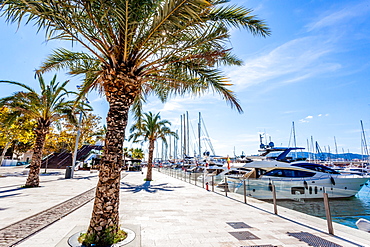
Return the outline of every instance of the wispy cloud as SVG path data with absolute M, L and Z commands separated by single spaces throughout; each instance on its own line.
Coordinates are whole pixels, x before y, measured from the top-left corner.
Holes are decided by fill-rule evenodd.
M 235 86 L 235 91 L 240 91 L 248 87 L 261 83 L 265 83 L 273 80 L 283 84 L 296 82 L 321 74 L 334 71 L 342 67 L 340 64 L 324 62 L 319 62 L 321 58 L 332 52 L 333 48 L 330 44 L 324 42 L 322 39 L 315 36 L 309 36 L 292 40 L 276 48 L 270 52 L 250 60 L 245 63 L 245 65 L 229 73 L 229 77 L 230 77 Z
M 368 1 L 363 1 L 355 4 L 352 2 L 344 6 L 338 10 L 330 10 L 325 12 L 316 20 L 306 25 L 308 32 L 312 31 L 322 29 L 329 27 L 340 27 L 340 24 L 346 24 L 352 21 L 353 19 L 358 18 L 370 12 L 369 3 Z
M 299 120 L 300 123 L 306 123 L 310 122 L 310 120 L 314 119 L 314 116 L 310 115 L 304 118 Z M 329 116 L 329 114 L 318 114 L 317 117 L 325 117 Z
M 352 28 L 343 28 L 342 24 L 348 25 L 348 21 L 354 21 L 354 18 L 361 19 L 361 16 L 367 14 L 370 10 L 368 6 L 368 2 L 364 1 L 355 5 L 351 4 L 344 6 L 340 9 L 333 9 L 323 12 L 323 14 L 307 25 L 298 38 L 289 41 L 264 54 L 262 54 L 246 61 L 244 66 L 235 69 L 228 74 L 235 86 L 234 91 L 242 91 L 249 87 L 263 83 L 265 92 L 291 83 L 295 83 L 322 75 L 326 76 L 343 68 L 343 65 L 339 62 L 331 62 L 330 56 L 342 50 L 338 46 L 347 31 Z

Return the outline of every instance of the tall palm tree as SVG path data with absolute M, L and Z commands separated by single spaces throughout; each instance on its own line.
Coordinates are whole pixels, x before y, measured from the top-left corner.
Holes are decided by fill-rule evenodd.
M 1 14 L 9 22 L 25 23 L 32 22 L 41 30 L 45 30 L 47 39 L 67 40 L 78 43 L 85 48 L 80 52 L 72 52 L 65 49 L 56 49 L 39 70 L 44 71 L 55 69 L 68 69 L 72 75 L 86 75 L 82 92 L 86 93 L 93 88 L 99 89 L 105 96 L 109 104 L 107 119 L 107 135 L 100 170 L 93 212 L 87 236 L 99 246 L 111 243 L 111 235 L 117 233 L 119 226 L 119 195 L 120 169 L 122 160 L 123 144 L 129 109 L 134 102 L 140 102 L 149 94 L 157 95 L 163 102 L 172 96 L 190 93 L 197 95 L 211 91 L 216 92 L 239 111 L 243 111 L 233 92 L 228 88 L 231 84 L 216 67 L 220 65 L 241 65 L 241 61 L 231 53 L 231 49 L 227 46 L 230 35 L 229 28 L 245 28 L 254 35 L 266 36 L 270 34 L 270 30 L 263 21 L 251 14 L 252 10 L 242 7 L 225 5 L 227 0 L 63 0 L 1 0 L 0 5 Z
M 161 120 L 159 113 L 155 114 L 155 115 L 151 112 L 147 113 L 144 113 L 144 117 L 135 123 L 130 129 L 130 133 L 129 140 L 133 140 L 135 142 L 142 141 L 146 142 L 147 140 L 149 143 L 149 148 L 148 167 L 146 181 L 152 181 L 152 176 L 153 156 L 155 145 L 155 141 L 162 140 L 165 145 L 167 145 L 166 136 L 173 136 L 176 138 L 178 138 L 176 133 L 170 130 L 170 128 L 166 125 L 171 125 L 170 121 L 165 120 Z M 142 140 L 138 139 L 142 137 Z
M 56 77 L 55 75 L 49 84 L 45 84 L 43 77 L 39 74 L 38 79 L 41 92 L 40 94 L 26 84 L 12 81 L 0 81 L 0 83 L 8 83 L 20 86 L 26 90 L 15 93 L 11 96 L 5 97 L 0 99 L 0 106 L 6 106 L 12 110 L 11 115 L 16 116 L 25 116 L 30 119 L 34 119 L 37 123 L 34 130 L 35 142 L 33 149 L 33 155 L 27 180 L 25 184 L 26 187 L 39 187 L 39 175 L 41 164 L 43 149 L 45 142 L 45 138 L 49 131 L 50 125 L 54 122 L 62 118 L 67 118 L 73 122 L 73 101 L 67 101 L 66 98 L 72 92 L 68 92 L 65 88 L 68 82 L 68 80 L 60 84 L 56 81 Z

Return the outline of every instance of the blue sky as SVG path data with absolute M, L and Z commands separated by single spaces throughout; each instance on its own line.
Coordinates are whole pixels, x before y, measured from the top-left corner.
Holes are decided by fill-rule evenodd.
M 164 105 L 154 98 L 150 98 L 144 110 L 161 113 L 162 118 L 171 121 L 173 129 L 179 129 L 180 115 L 188 111 L 193 128 L 190 133 L 196 132 L 198 112 L 201 112 L 216 154 L 233 156 L 234 152 L 239 156 L 243 150 L 246 154 L 256 154 L 259 146 L 259 133 L 265 133 L 279 146 L 288 146 L 293 122 L 295 126 L 297 145 L 307 147 L 307 140 L 311 141 L 311 136 L 322 148 L 335 152 L 334 136 L 337 143 L 338 151 L 361 153 L 361 129 L 360 120 L 362 120 L 366 131 L 366 135 L 370 135 L 370 82 L 370 5 L 370 1 L 282 0 L 248 0 L 231 2 L 254 10 L 254 14 L 267 22 L 273 33 L 268 38 L 254 37 L 245 30 L 232 30 L 231 46 L 236 54 L 244 61 L 244 65 L 239 67 L 227 67 L 222 69 L 234 85 L 231 89 L 236 92 L 244 111 L 242 115 L 233 110 L 217 95 L 207 94 L 200 98 L 186 97 L 178 97 L 170 100 Z M 42 33 L 35 35 L 36 29 L 30 25 L 17 28 L 16 24 L 8 25 L 2 17 L 0 23 L 1 34 L 0 39 L 0 79 L 17 81 L 36 86 L 34 71 L 54 48 L 70 46 L 64 42 L 53 41 L 46 43 Z M 105 118 L 107 107 L 106 101 L 95 93 L 90 93 L 89 98 L 97 114 Z M 1 84 L 0 97 L 6 96 L 18 89 L 15 87 Z M 57 78 L 64 80 L 71 79 L 71 90 L 79 83 L 79 78 L 69 78 L 60 71 Z M 47 74 L 45 78 L 51 78 L 52 74 Z M 195 142 L 195 137 L 191 133 L 191 139 Z

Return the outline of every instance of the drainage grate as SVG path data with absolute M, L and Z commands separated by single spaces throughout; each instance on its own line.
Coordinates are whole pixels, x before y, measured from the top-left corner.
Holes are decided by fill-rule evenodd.
M 239 232 L 229 232 L 230 234 L 239 240 L 250 240 L 261 239 L 259 238 L 253 234 L 247 231 L 243 231 Z
M 240 246 L 243 247 L 276 247 L 278 246 L 268 245 L 253 245 L 249 246 Z
M 226 223 L 235 229 L 251 228 L 252 227 L 248 225 L 243 222 L 228 222 Z
M 289 233 L 288 231 L 288 235 L 291 236 L 292 236 L 310 245 L 310 246 L 319 247 L 342 247 L 342 246 L 329 241 L 306 232 L 293 233 Z

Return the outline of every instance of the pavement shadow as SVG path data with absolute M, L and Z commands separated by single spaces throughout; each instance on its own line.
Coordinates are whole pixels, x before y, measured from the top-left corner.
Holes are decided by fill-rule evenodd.
M 5 193 L 17 191 L 25 189 L 26 188 L 19 187 L 17 188 L 12 189 L 2 190 L 1 189 L 0 194 L 3 193 Z
M 13 194 L 5 195 L 0 195 L 0 199 L 3 198 L 17 196 L 21 194 L 22 193 L 17 193 Z
M 145 183 L 141 185 L 129 184 L 130 183 L 121 182 L 121 189 L 125 190 L 127 192 L 137 193 L 142 191 L 150 193 L 155 193 L 159 191 L 174 191 L 174 190 L 179 188 L 183 188 L 185 186 L 169 186 L 168 183 L 156 184 L 151 185 L 151 181 L 145 181 Z
M 13 172 L 11 173 L 9 172 L 1 174 L 0 177 L 24 177 L 28 176 L 28 171 L 23 171 L 25 172 Z

